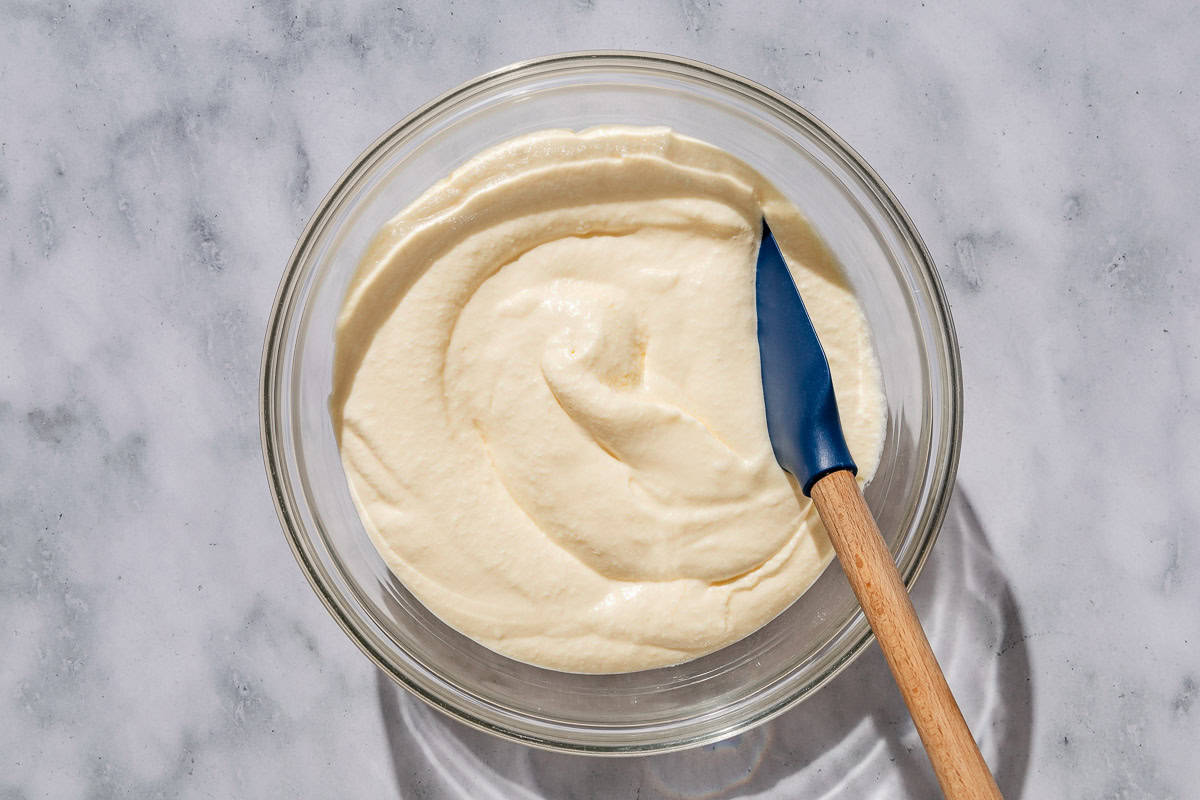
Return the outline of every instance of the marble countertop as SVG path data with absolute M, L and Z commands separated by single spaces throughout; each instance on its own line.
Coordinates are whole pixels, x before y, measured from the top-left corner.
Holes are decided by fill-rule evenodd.
M 341 171 L 377 134 L 430 97 L 483 71 L 538 54 L 585 48 L 647 49 L 695 57 L 745 75 L 792 97 L 831 125 L 875 166 L 910 212 L 942 271 L 961 339 L 967 415 L 957 499 L 914 598 L 1007 798 L 1190 798 L 1200 777 L 1200 448 L 1200 280 L 1200 158 L 1200 13 L 1192 4 L 982 5 L 756 2 L 753 13 L 735 2 L 380 3 L 78 3 L 0 2 L 0 688 L 0 797 L 935 797 L 933 778 L 876 647 L 810 701 L 742 737 L 697 751 L 639 759 L 602 760 L 541 753 L 462 728 L 394 689 L 343 634 L 306 584 L 278 528 L 259 453 L 256 389 L 264 325 L 284 263 L 307 218 Z

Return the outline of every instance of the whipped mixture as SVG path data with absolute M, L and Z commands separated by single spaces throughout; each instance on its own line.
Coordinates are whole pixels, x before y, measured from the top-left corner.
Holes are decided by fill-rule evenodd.
M 847 440 L 864 483 L 876 470 L 885 427 L 881 380 L 863 314 L 826 248 L 799 212 L 756 172 L 723 150 L 663 128 L 613 127 L 582 131 L 550 130 L 522 136 L 481 153 L 428 191 L 379 231 L 350 285 L 338 323 L 331 411 L 346 474 L 365 527 L 390 569 L 434 614 L 469 637 L 513 659 L 577 673 L 631 671 L 683 662 L 738 640 L 774 618 L 808 588 L 832 557 L 812 504 L 773 458 L 766 426 L 756 331 L 754 270 L 763 213 L 779 242 L 828 355 Z

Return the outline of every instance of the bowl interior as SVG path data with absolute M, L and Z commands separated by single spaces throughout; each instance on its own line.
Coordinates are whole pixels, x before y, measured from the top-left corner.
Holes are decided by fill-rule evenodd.
M 575 675 L 546 670 L 504 658 L 455 632 L 427 611 L 388 570 L 363 529 L 347 488 L 328 412 L 336 314 L 362 251 L 377 229 L 442 176 L 482 149 L 524 132 L 554 127 L 577 129 L 608 123 L 664 125 L 722 147 L 761 171 L 806 214 L 840 261 L 866 312 L 881 364 L 887 404 L 887 430 L 882 461 L 866 496 L 907 580 L 914 577 L 934 537 L 953 475 L 958 425 L 957 372 L 953 340 L 932 267 L 898 207 L 865 166 L 821 125 L 790 104 L 732 77 L 677 60 L 631 56 L 573 57 L 535 62 L 481 79 L 434 102 L 379 140 L 350 171 L 318 211 L 296 251 L 280 294 L 264 361 L 264 442 L 282 516 L 302 564 L 327 604 L 355 639 L 388 672 L 427 699 L 472 724 L 546 746 L 601 751 L 669 748 L 719 738 L 772 715 L 822 684 L 860 650 L 870 633 L 839 569 L 831 567 L 798 601 L 764 628 L 732 646 L 680 666 L 619 675 Z

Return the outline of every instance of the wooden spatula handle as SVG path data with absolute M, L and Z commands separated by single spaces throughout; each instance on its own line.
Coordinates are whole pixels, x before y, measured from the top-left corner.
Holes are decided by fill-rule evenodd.
M 811 487 L 811 495 L 843 568 L 873 630 L 903 696 L 945 796 L 951 800 L 990 800 L 1003 799 L 942 673 L 896 567 L 852 473 L 840 469 L 821 478 Z

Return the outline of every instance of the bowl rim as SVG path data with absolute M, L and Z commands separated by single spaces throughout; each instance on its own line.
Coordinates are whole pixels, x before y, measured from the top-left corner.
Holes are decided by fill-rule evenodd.
M 940 276 L 926 246 L 903 206 L 871 166 L 844 140 L 809 111 L 778 92 L 742 76 L 698 60 L 656 52 L 621 50 L 585 50 L 558 53 L 517 61 L 464 82 L 415 109 L 374 140 L 337 179 L 308 220 L 291 253 L 276 292 L 265 332 L 259 383 L 260 446 L 276 512 L 292 552 L 311 587 L 345 633 L 379 669 L 418 698 L 466 725 L 510 740 L 552 751 L 598 755 L 629 755 L 673 751 L 708 744 L 742 732 L 778 716 L 820 689 L 850 665 L 875 639 L 859 608 L 853 615 L 847 629 L 862 628 L 851 640 L 842 657 L 833 661 L 816 679 L 755 715 L 746 715 L 734 724 L 683 738 L 635 743 L 588 745 L 506 728 L 432 693 L 379 652 L 358 620 L 336 601 L 331 579 L 316 558 L 311 538 L 301 534 L 300 514 L 286 477 L 287 467 L 281 456 L 281 421 L 275 413 L 275 387 L 281 377 L 283 333 L 295 310 L 296 291 L 307 253 L 327 225 L 338 202 L 390 144 L 417 131 L 429 113 L 522 73 L 572 66 L 631 67 L 686 74 L 691 78 L 715 79 L 723 88 L 734 89 L 811 128 L 872 193 L 910 251 L 917 268 L 913 273 L 927 293 L 931 318 L 940 336 L 934 336 L 938 359 L 945 367 L 942 389 L 947 391 L 946 415 L 941 427 L 942 450 L 931 454 L 931 464 L 942 461 L 946 480 L 930 485 L 926 509 L 925 541 L 901 576 L 910 592 L 936 542 L 954 490 L 961 448 L 963 390 L 958 340 Z

